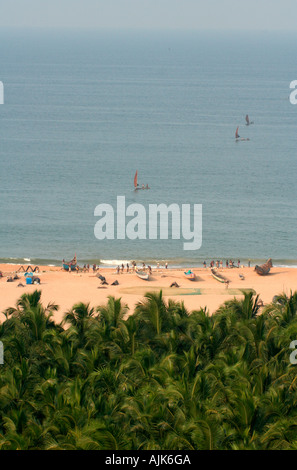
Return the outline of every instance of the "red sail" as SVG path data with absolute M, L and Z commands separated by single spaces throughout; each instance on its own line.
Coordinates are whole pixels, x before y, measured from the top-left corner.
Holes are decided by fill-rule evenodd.
M 137 180 L 138 174 L 137 169 L 135 174 L 134 181 L 134 186 L 136 189 L 137 185 Z
M 237 127 L 235 137 L 238 138 L 239 136 L 238 131 L 239 127 Z

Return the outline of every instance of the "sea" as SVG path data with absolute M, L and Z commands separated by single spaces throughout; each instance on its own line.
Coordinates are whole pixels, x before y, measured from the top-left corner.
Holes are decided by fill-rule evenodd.
M 102 266 L 114 266 L 134 260 L 152 265 L 168 262 L 170 266 L 200 267 L 204 261 L 233 259 L 242 263 L 259 263 L 271 257 L 277 266 L 297 266 L 297 106 L 290 103 L 290 82 L 297 79 L 296 35 L 283 32 L 213 32 L 37 30 L 1 30 L 0 35 L 0 78 L 4 87 L 4 104 L 0 104 L 0 262 L 12 263 L 61 265 L 62 259 L 71 260 L 76 253 L 79 265 L 95 263 Z M 125 196 L 126 206 L 138 203 L 148 210 L 150 204 L 202 205 L 202 244 L 198 250 L 183 250 L 184 239 L 172 239 L 170 222 L 168 239 L 97 239 L 93 231 L 98 218 L 93 214 L 98 204 L 109 204 L 116 211 L 117 196 Z M 139 184 L 149 184 L 150 190 L 134 191 L 133 180 L 137 169 Z M 238 125 L 240 136 L 250 140 L 235 142 L 235 132 Z M 246 113 L 255 124 L 245 126 Z

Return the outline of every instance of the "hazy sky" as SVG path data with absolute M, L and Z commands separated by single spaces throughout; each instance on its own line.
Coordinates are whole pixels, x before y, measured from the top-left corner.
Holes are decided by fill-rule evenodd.
M 297 31 L 297 0 L 0 0 L 0 27 L 51 27 L 117 29 L 168 29 L 183 30 L 212 29 L 292 30 Z

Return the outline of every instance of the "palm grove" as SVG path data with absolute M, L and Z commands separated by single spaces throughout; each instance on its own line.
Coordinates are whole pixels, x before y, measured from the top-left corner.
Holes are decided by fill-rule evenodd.
M 297 293 L 277 296 L 278 301 L 267 306 L 259 313 L 258 298 L 249 293 L 241 300 L 234 299 L 226 302 L 211 317 L 205 308 L 189 313 L 182 303 L 164 300 L 162 293 L 149 293 L 136 305 L 134 313 L 128 316 L 128 308 L 120 300 L 109 296 L 107 305 L 92 308 L 87 304 L 79 303 L 66 313 L 61 324 L 54 323 L 52 317 L 58 306 L 53 304 L 43 307 L 41 300 L 41 291 L 35 291 L 20 298 L 15 308 L 8 309 L 4 312 L 6 319 L 0 326 L 0 340 L 4 344 L 5 362 L 0 367 L 0 449 L 58 449 L 139 450 L 270 449 L 297 449 L 296 409 L 297 395 L 297 367 L 289 363 L 290 343 L 297 338 Z

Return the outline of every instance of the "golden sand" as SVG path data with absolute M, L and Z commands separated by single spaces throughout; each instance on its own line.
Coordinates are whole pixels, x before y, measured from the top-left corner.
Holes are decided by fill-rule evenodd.
M 7 282 L 7 276 L 14 274 L 20 267 L 15 265 L 0 265 L 4 277 L 0 279 L 0 312 L 9 307 L 14 306 L 18 298 L 24 293 L 33 292 L 36 288 L 42 290 L 42 301 L 44 305 L 52 301 L 61 307 L 54 317 L 56 321 L 62 320 L 64 312 L 71 308 L 76 302 L 86 302 L 93 306 L 105 304 L 109 295 L 122 298 L 123 302 L 128 305 L 132 314 L 135 304 L 141 300 L 145 292 L 163 290 L 164 299 L 172 298 L 176 301 L 183 301 L 189 311 L 206 306 L 212 314 L 225 300 L 235 297 L 242 298 L 244 289 L 252 289 L 258 294 L 265 304 L 271 302 L 274 295 L 284 292 L 288 294 L 292 291 L 297 290 L 297 268 L 282 268 L 274 267 L 268 276 L 260 276 L 251 268 L 246 267 L 218 270 L 231 281 L 228 287 L 218 282 L 211 276 L 210 269 L 201 268 L 191 269 L 196 275 L 196 281 L 191 281 L 186 278 L 182 269 L 154 269 L 149 281 L 145 281 L 137 277 L 135 273 L 129 273 L 117 274 L 113 268 L 103 268 L 98 272 L 105 277 L 109 286 L 101 286 L 101 282 L 92 271 L 84 273 L 66 272 L 58 267 L 40 266 L 40 273 L 36 275 L 41 279 L 41 285 L 26 285 L 24 273 L 18 273 L 20 279 L 12 282 Z M 177 282 L 179 288 L 169 288 L 173 282 Z M 110 286 L 116 280 L 120 282 L 118 286 Z M 241 280 L 238 274 L 243 274 L 245 279 Z M 25 287 L 17 287 L 20 282 Z M 4 316 L 0 313 L 0 319 L 4 320 Z

